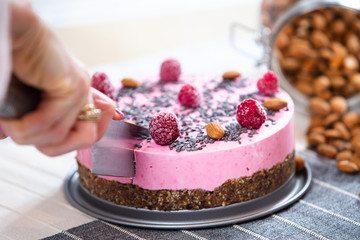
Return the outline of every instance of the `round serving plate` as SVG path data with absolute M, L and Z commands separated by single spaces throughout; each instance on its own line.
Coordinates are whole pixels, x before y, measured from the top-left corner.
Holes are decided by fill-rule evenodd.
M 309 166 L 306 166 L 304 170 L 295 174 L 284 184 L 276 190 L 262 197 L 251 200 L 222 207 L 197 210 L 190 210 L 168 211 L 151 210 L 122 206 L 102 199 L 92 194 L 79 183 L 78 174 L 76 170 L 71 171 L 67 178 L 64 185 L 66 197 L 71 204 L 78 209 L 94 217 L 114 223 L 135 227 L 159 229 L 188 229 L 197 228 L 216 227 L 248 221 L 266 216 L 285 208 L 294 203 L 302 197 L 310 186 L 312 175 Z

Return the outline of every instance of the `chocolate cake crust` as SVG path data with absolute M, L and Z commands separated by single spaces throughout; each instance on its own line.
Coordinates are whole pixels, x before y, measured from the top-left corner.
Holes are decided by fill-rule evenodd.
M 212 208 L 220 206 L 226 206 L 231 204 L 245 201 L 263 196 L 275 190 L 285 183 L 295 172 L 295 167 L 294 152 L 287 155 L 285 161 L 280 163 L 269 169 L 260 170 L 251 176 L 228 180 L 213 191 L 209 191 L 201 189 L 167 190 L 148 190 L 129 183 L 125 184 L 101 178 L 96 175 L 92 174 L 88 168 L 78 162 L 79 181 L 90 193 L 116 204 L 139 208 L 144 208 L 152 210 L 174 211 L 175 210 L 195 210 L 205 208 Z

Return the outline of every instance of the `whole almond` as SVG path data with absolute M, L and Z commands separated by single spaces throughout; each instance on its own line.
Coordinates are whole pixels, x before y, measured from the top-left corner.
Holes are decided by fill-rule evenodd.
M 312 113 L 316 115 L 325 116 L 327 116 L 330 112 L 331 111 L 330 104 L 326 101 L 320 98 L 316 97 L 310 99 L 310 108 Z
M 336 155 L 336 159 L 337 161 L 346 160 L 350 160 L 352 157 L 352 152 L 349 150 L 344 150 L 340 152 Z
M 346 57 L 345 58 L 343 62 L 344 71 L 349 74 L 357 72 L 359 68 L 359 64 L 357 58 L 355 56 L 351 55 L 350 55 Z
M 321 31 L 315 31 L 311 34 L 310 38 L 314 46 L 318 48 L 324 47 L 328 46 L 330 42 L 328 37 Z
M 141 83 L 136 80 L 132 78 L 123 78 L 121 82 L 124 87 L 132 88 L 136 88 L 141 86 Z
M 311 51 L 311 47 L 308 41 L 297 38 L 298 39 L 292 39 L 290 44 L 288 48 L 288 52 L 289 56 L 299 59 L 302 59 L 312 57 L 314 53 Z
M 263 102 L 262 105 L 268 109 L 273 110 L 279 110 L 283 108 L 287 107 L 287 102 L 279 98 L 272 98 L 270 99 L 269 99 Z
M 330 99 L 330 106 L 332 111 L 341 115 L 342 114 L 343 114 L 347 111 L 348 107 L 347 102 L 345 98 L 341 96 L 335 96 Z
M 324 131 L 324 136 L 328 138 L 339 138 L 341 137 L 340 132 L 336 129 L 328 129 Z
M 340 122 L 336 122 L 335 124 L 334 122 L 334 129 L 336 129 L 340 134 L 342 139 L 347 140 L 347 141 L 350 140 L 351 135 L 344 123 Z
M 296 71 L 300 69 L 300 65 L 298 61 L 295 58 L 289 57 L 286 58 L 279 61 L 282 69 L 287 72 L 292 72 Z
M 324 144 L 319 144 L 317 147 L 317 152 L 321 155 L 331 158 L 335 157 L 337 153 L 337 149 L 333 146 L 329 144 L 323 143 Z
M 346 29 L 346 26 L 343 20 L 342 19 L 338 19 L 334 21 L 332 25 L 332 29 L 334 33 L 339 34 L 339 35 L 344 33 Z
M 342 151 L 349 148 L 350 146 L 350 144 L 346 141 L 339 139 L 331 139 L 330 141 L 329 139 L 329 144 L 335 147 L 338 151 Z
M 334 53 L 342 57 L 343 59 L 347 54 L 347 49 L 339 42 L 335 41 L 331 43 L 331 48 Z
M 337 165 L 338 170 L 345 173 L 357 173 L 359 170 L 359 168 L 356 163 L 352 162 L 348 160 L 341 160 L 343 161 L 339 161 Z
M 206 125 L 206 131 L 209 137 L 211 137 L 213 139 L 219 139 L 223 137 L 225 133 L 225 132 L 222 126 L 217 123 L 212 122 Z
M 320 13 L 315 12 L 311 15 L 312 23 L 312 24 L 316 29 L 321 30 L 325 28 L 327 24 L 327 22 L 324 16 Z
M 323 90 L 325 91 L 317 92 L 316 91 L 316 96 L 324 100 L 329 100 L 332 96 L 332 92 L 329 90 Z
M 316 133 L 323 134 L 325 130 L 326 129 L 322 126 L 317 126 L 319 127 L 315 127 L 310 130 L 310 135 L 312 133 Z
M 339 120 L 340 118 L 340 116 L 339 115 L 335 113 L 330 113 L 332 114 L 327 115 L 324 119 L 323 125 L 327 127 L 329 127 Z
M 308 136 L 308 144 L 311 146 L 316 146 L 318 145 L 326 142 L 326 139 L 324 135 L 319 133 L 313 132 L 315 133 L 310 133 Z
M 331 85 L 330 79 L 326 76 L 323 75 L 318 77 L 314 80 L 314 89 L 316 93 L 322 92 L 328 89 Z
M 289 44 L 289 39 L 288 35 L 287 35 L 284 33 L 279 33 L 277 36 L 276 41 L 276 45 L 279 49 L 283 49 L 287 47 Z
M 343 115 L 342 120 L 347 127 L 351 128 L 355 126 L 359 123 L 359 114 L 355 112 L 348 112 Z
M 334 76 L 330 78 L 331 86 L 334 89 L 339 90 L 343 88 L 346 84 L 346 80 L 341 76 Z
M 241 73 L 240 73 L 236 71 L 229 71 L 227 72 L 226 72 L 222 75 L 223 79 L 234 79 L 241 76 Z
M 301 156 L 295 156 L 296 170 L 298 172 L 299 172 L 304 169 L 305 165 L 305 161 L 303 157 Z

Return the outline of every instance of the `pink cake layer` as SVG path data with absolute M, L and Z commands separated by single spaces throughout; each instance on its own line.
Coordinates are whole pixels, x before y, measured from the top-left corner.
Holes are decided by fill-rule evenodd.
M 287 155 L 293 152 L 294 148 L 294 105 L 292 100 L 286 92 L 279 90 L 273 97 L 278 97 L 288 102 L 288 108 L 280 111 L 269 117 L 272 121 L 268 120 L 257 130 L 257 134 L 250 136 L 246 133 L 241 134 L 241 144 L 237 141 L 216 141 L 212 144 L 208 144 L 202 150 L 194 151 L 180 151 L 170 150 L 168 146 L 157 145 L 153 140 L 149 142 L 145 140 L 141 143 L 142 147 L 135 150 L 136 177 L 120 177 L 98 176 L 105 179 L 117 181 L 123 183 L 130 183 L 135 184 L 145 189 L 155 190 L 164 189 L 178 190 L 183 189 L 202 189 L 211 191 L 223 184 L 226 180 L 249 176 L 262 169 L 268 169 L 285 160 Z M 190 75 L 182 75 L 179 83 L 175 84 L 167 83 L 163 87 L 178 91 L 183 83 L 190 83 L 196 86 L 200 92 L 206 91 L 203 86 L 211 87 L 212 84 L 217 84 L 223 79 L 207 75 L 196 76 Z M 214 102 L 227 100 L 240 102 L 239 96 L 257 92 L 256 81 L 244 80 L 248 86 L 237 88 L 232 94 L 223 89 L 213 94 Z M 78 161 L 91 170 L 91 156 L 90 149 L 84 149 L 77 152 Z M 143 105 L 152 108 L 147 95 L 137 94 L 134 104 L 139 106 Z M 190 111 L 178 104 L 174 104 L 161 110 L 167 110 L 179 115 Z M 131 103 L 131 98 L 123 97 L 118 101 L 120 109 Z M 142 80 L 147 83 L 158 81 L 158 75 Z M 154 84 L 152 96 L 163 94 Z M 196 119 L 199 113 L 196 111 L 189 114 L 189 118 Z M 230 122 L 236 122 L 235 117 L 228 117 Z M 271 97 L 259 96 L 260 100 L 265 100 Z

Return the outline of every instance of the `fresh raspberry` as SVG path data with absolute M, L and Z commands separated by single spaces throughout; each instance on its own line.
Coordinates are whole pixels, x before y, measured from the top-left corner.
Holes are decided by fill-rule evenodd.
M 170 112 L 159 112 L 154 116 L 150 122 L 149 127 L 149 131 L 150 135 L 155 142 L 160 145 L 169 145 L 172 143 L 179 137 L 180 133 L 180 129 L 179 122 L 175 114 L 174 114 Z
M 160 75 L 160 77 L 162 81 L 178 81 L 179 77 L 181 73 L 181 67 L 179 61 L 175 59 L 171 58 L 170 58 L 166 60 L 161 64 Z
M 259 103 L 256 100 L 252 99 L 246 99 L 239 104 L 237 109 L 236 118 L 240 125 L 247 128 L 248 129 L 257 129 L 265 122 L 266 118 L 266 113 Z
M 181 105 L 194 108 L 199 106 L 200 104 L 200 95 L 198 91 L 195 87 L 190 84 L 186 84 L 184 85 L 183 85 L 178 94 L 178 101 L 179 101 Z
M 275 93 L 278 89 L 278 79 L 275 73 L 271 71 L 269 71 L 263 75 L 263 77 L 258 80 L 257 85 L 259 92 L 264 95 L 271 95 Z
M 115 89 L 108 77 L 105 73 L 101 72 L 95 72 L 92 77 L 91 82 L 91 86 L 96 89 L 103 93 L 112 99 L 115 100 Z

